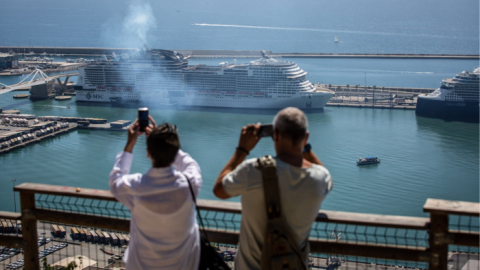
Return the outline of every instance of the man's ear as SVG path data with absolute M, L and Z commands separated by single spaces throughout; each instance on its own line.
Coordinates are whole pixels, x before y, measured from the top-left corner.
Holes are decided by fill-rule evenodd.
M 308 143 L 309 133 L 309 131 L 307 131 L 305 137 L 304 142 L 304 146 Z
M 279 141 L 279 138 L 280 134 L 278 130 L 279 129 L 274 129 L 273 134 L 273 139 L 275 142 Z

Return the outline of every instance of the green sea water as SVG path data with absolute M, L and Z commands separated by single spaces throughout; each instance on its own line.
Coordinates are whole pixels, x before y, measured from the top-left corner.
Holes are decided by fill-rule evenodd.
M 418 117 L 413 110 L 390 110 L 326 107 L 324 111 L 307 113 L 310 125 L 310 139 L 313 149 L 331 173 L 334 180 L 334 188 L 323 204 L 323 209 L 343 211 L 401 215 L 423 216 L 422 207 L 427 198 L 435 198 L 479 202 L 479 125 Z M 108 175 L 113 165 L 116 153 L 122 150 L 126 141 L 126 132 L 77 130 L 28 146 L 0 156 L 1 185 L 0 196 L 0 210 L 14 211 L 13 194 L 10 179 L 16 179 L 16 184 L 29 182 L 89 188 L 108 189 Z M 212 192 L 213 184 L 220 170 L 234 152 L 242 125 L 250 123 L 270 123 L 276 111 L 215 110 L 195 109 L 181 110 L 152 108 L 149 113 L 159 122 L 171 122 L 178 126 L 183 150 L 191 154 L 202 167 L 203 185 L 200 195 L 202 199 L 216 199 Z M 134 120 L 137 110 L 132 107 L 90 106 L 81 102 L 49 100 L 34 102 L 27 100 L 13 100 L 13 93 L 0 95 L 0 107 L 16 107 L 24 114 L 99 117 L 112 121 L 122 119 Z M 145 172 L 151 166 L 145 151 L 145 138 L 140 138 L 134 150 L 134 159 L 131 172 Z M 263 138 L 249 156 L 254 157 L 274 153 L 273 144 L 270 138 Z M 355 166 L 357 158 L 369 155 L 378 155 L 381 160 L 381 164 L 366 166 Z M 238 197 L 230 200 L 238 201 Z

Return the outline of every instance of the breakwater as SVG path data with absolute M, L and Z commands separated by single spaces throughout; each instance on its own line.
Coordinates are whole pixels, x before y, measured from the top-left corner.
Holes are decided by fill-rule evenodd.
M 458 54 L 373 54 L 351 53 L 317 53 L 313 52 L 309 53 L 285 52 L 274 52 L 266 50 L 266 54 L 272 57 L 280 58 L 284 57 L 307 58 L 366 58 L 389 59 L 480 59 L 480 55 L 476 54 L 470 54 L 466 55 Z M 135 52 L 137 48 L 111 48 L 89 47 L 37 47 L 15 46 L 0 46 L 0 52 L 7 53 L 11 51 L 18 54 L 26 54 L 31 53 L 40 55 L 44 53 L 51 54 L 78 55 L 100 55 L 104 54 L 108 55 L 113 53 L 118 54 Z M 231 57 L 240 58 L 261 57 L 261 50 L 197 50 L 171 49 L 182 54 L 195 58 L 216 58 Z

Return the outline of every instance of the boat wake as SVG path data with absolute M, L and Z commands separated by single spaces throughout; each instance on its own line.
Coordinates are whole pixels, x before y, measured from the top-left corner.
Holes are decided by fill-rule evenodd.
M 442 35 L 422 34 L 400 33 L 375 32 L 365 31 L 355 31 L 347 30 L 329 29 L 307 28 L 281 27 L 262 26 L 242 25 L 220 24 L 195 23 L 190 24 L 196 26 L 219 27 L 244 28 L 257 29 L 279 30 L 302 31 L 310 31 L 332 33 L 342 33 L 365 34 L 385 35 L 398 36 L 425 36 L 441 38 L 446 38 L 450 36 Z M 471 37 L 459 37 L 462 39 L 471 39 Z
M 66 109 L 71 107 L 69 106 L 65 106 L 49 105 L 39 105 L 41 106 L 36 106 L 37 108 L 41 107 L 42 108 L 59 108 Z
M 259 26 L 239 25 L 219 24 L 214 24 L 196 23 L 192 23 L 192 25 L 201 26 L 221 27 L 226 27 L 245 28 L 262 29 L 281 30 L 292 30 L 311 31 L 319 31 L 332 32 L 333 30 L 314 29 L 312 28 L 299 28 L 281 27 L 277 27 Z
M 399 73 L 415 74 L 435 74 L 435 72 L 420 72 L 408 71 L 404 71 Z

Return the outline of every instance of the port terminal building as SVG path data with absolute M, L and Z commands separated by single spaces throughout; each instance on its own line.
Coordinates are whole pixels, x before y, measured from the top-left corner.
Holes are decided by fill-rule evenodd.
M 14 67 L 18 66 L 18 55 L 16 54 L 0 53 L 0 70 L 4 70 L 5 69 Z

